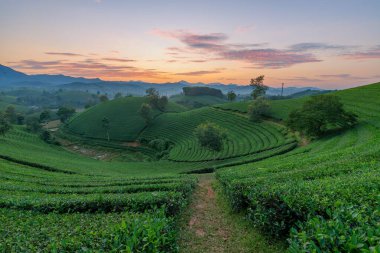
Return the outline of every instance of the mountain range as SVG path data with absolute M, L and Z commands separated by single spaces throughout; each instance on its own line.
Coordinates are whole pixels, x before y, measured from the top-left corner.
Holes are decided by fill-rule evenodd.
M 156 88 L 161 94 L 170 96 L 172 95 L 181 93 L 183 87 L 192 86 L 205 86 L 220 89 L 224 94 L 231 90 L 240 95 L 247 95 L 251 93 L 252 89 L 249 85 L 245 85 L 214 83 L 190 83 L 185 81 L 162 83 L 152 83 L 140 81 L 105 81 L 98 78 L 92 78 L 74 77 L 63 75 L 53 75 L 45 74 L 29 75 L 15 70 L 9 67 L 0 64 L 0 89 L 6 89 L 35 88 L 47 90 L 57 90 L 61 89 L 85 91 L 93 93 L 113 95 L 119 92 L 123 94 L 140 95 L 144 95 L 147 88 Z M 320 88 L 312 87 L 285 87 L 282 94 L 285 96 L 308 90 L 321 90 Z M 281 95 L 281 88 L 268 87 L 267 95 Z

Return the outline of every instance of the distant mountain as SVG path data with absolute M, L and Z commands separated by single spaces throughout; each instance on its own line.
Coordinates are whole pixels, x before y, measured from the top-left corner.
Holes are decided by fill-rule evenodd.
M 51 86 L 68 83 L 75 82 L 89 83 L 103 81 L 99 78 L 91 79 L 80 77 L 74 77 L 62 75 L 50 75 L 46 74 L 30 75 L 25 74 L 21 72 L 16 71 L 6 66 L 0 64 L 0 87 L 9 87 L 7 88 L 15 87 L 39 87 L 44 88 L 48 86 Z
M 178 82 L 158 83 L 152 83 L 140 81 L 104 81 L 98 78 L 89 79 L 89 78 L 65 76 L 66 75 L 48 75 L 44 74 L 34 75 L 29 75 L 13 70 L 13 69 L 0 64 L 0 88 L 7 89 L 31 88 L 50 89 L 55 90 L 60 89 L 84 91 L 93 93 L 106 94 L 112 96 L 117 93 L 136 95 L 138 96 L 145 95 L 145 90 L 149 88 L 156 88 L 161 94 L 169 96 L 182 93 L 182 88 L 188 86 L 205 86 L 219 89 L 224 93 L 232 91 L 242 96 L 249 95 L 253 89 L 249 86 L 245 85 L 214 83 L 192 83 L 182 80 Z M 283 91 L 283 95 L 286 96 L 299 92 L 310 90 L 322 90 L 314 87 L 285 87 Z M 273 96 L 281 94 L 281 88 L 274 88 L 270 87 L 266 93 Z

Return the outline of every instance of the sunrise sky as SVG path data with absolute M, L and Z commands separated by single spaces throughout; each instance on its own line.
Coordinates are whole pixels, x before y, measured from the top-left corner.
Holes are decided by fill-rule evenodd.
M 283 82 L 288 86 L 316 86 L 324 88 L 344 88 L 380 81 L 380 0 L 342 0 L 298 1 L 294 0 L 228 1 L 185 1 L 71 0 L 0 0 L 0 63 L 29 74 L 43 73 L 100 78 L 106 80 L 139 80 L 155 82 L 172 82 L 182 80 L 193 82 L 214 82 L 247 84 L 251 78 L 261 74 L 266 75 L 266 84 L 277 88 Z

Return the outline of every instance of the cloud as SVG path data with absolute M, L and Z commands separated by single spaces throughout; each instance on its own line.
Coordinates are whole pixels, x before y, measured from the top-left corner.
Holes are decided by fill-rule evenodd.
M 235 50 L 227 51 L 222 53 L 223 59 L 234 60 L 238 60 L 253 63 L 256 67 L 263 68 L 271 68 L 275 69 L 289 67 L 296 64 L 314 62 L 318 62 L 322 61 L 310 54 L 300 54 L 288 52 L 282 50 L 272 49 L 253 49 L 251 50 Z
M 311 42 L 313 43 L 300 43 L 294 44 L 289 47 L 289 51 L 298 52 L 314 51 L 327 50 L 344 50 L 350 48 L 350 46 L 341 45 L 337 45 L 322 43 L 315 43 Z
M 102 60 L 106 61 L 121 62 L 135 62 L 137 61 L 132 59 L 116 58 L 102 58 Z
M 188 72 L 176 73 L 173 75 L 189 76 L 198 76 L 212 74 L 217 74 L 222 72 L 219 70 L 213 70 L 211 71 L 196 71 Z
M 83 56 L 83 55 L 75 53 L 65 52 L 46 52 L 44 53 L 48 55 L 63 56 L 71 56 L 69 57 L 75 56 L 73 57 L 79 56 Z
M 181 30 L 173 31 L 165 31 L 156 29 L 152 32 L 157 35 L 177 40 L 184 44 L 184 47 L 171 47 L 167 49 L 169 54 L 176 56 L 182 54 L 200 54 L 209 61 L 214 60 L 241 61 L 251 63 L 258 68 L 271 68 L 276 69 L 289 67 L 296 64 L 315 62 L 321 62 L 313 54 L 300 52 L 293 52 L 289 50 L 285 50 L 270 48 L 261 48 L 268 45 L 265 43 L 235 44 L 227 43 L 228 37 L 225 33 L 217 33 L 197 34 Z
M 351 52 L 353 53 L 342 54 L 341 56 L 347 59 L 353 60 L 370 59 L 380 59 L 380 45 L 378 45 L 371 48 L 361 51 Z
M 326 74 L 324 75 L 320 75 L 320 77 L 327 78 L 348 78 L 352 77 L 351 74 Z
M 12 67 L 23 70 L 42 70 L 51 74 L 55 73 L 85 77 L 94 77 L 109 78 L 113 79 L 118 78 L 144 78 L 167 79 L 164 75 L 168 73 L 150 69 L 138 68 L 134 66 L 124 66 L 103 63 L 102 59 L 87 59 L 75 62 L 62 60 L 52 61 L 24 60 L 16 62 L 9 62 Z
M 303 82 L 301 83 L 308 82 L 322 82 L 323 80 L 317 78 L 313 78 L 301 76 L 298 76 L 294 77 L 281 79 L 285 81 L 298 82 Z

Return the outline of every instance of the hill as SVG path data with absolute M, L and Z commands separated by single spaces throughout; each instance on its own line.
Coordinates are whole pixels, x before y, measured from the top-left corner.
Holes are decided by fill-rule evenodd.
M 122 141 L 135 141 L 140 133 L 146 126 L 144 119 L 140 116 L 138 112 L 141 106 L 141 104 L 147 102 L 146 97 L 125 97 L 105 102 L 92 107 L 84 112 L 79 114 L 70 121 L 65 128 L 66 132 L 86 138 L 101 139 L 106 139 L 106 133 L 102 126 L 102 120 L 105 116 L 110 120 L 110 128 L 109 132 L 111 140 Z M 167 111 L 178 111 L 185 110 L 181 106 L 170 102 L 167 107 Z M 160 110 L 153 110 L 153 118 L 162 113 Z
M 295 252 L 310 252 L 314 251 L 327 252 L 334 251 L 345 252 L 350 247 L 357 247 L 372 248 L 379 244 L 378 232 L 374 232 L 379 223 L 379 218 L 378 214 L 380 186 L 380 165 L 378 161 L 380 152 L 380 109 L 380 83 L 369 85 L 331 93 L 340 97 L 346 109 L 355 112 L 359 117 L 359 124 L 354 128 L 343 132 L 330 135 L 287 153 L 254 163 L 224 169 L 218 172 L 218 177 L 224 188 L 233 207 L 237 210 L 246 210 L 253 225 L 265 233 L 278 238 L 290 238 L 290 251 Z M 272 117 L 286 119 L 290 110 L 300 107 L 307 98 L 274 101 Z M 233 109 L 243 107 L 241 103 Z M 356 235 L 360 233 L 360 240 Z

